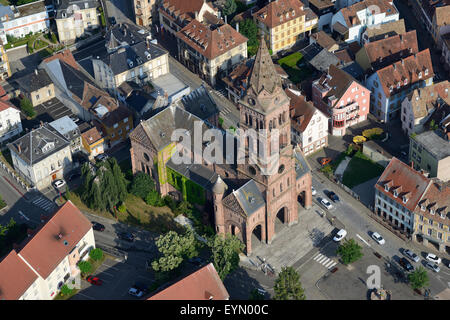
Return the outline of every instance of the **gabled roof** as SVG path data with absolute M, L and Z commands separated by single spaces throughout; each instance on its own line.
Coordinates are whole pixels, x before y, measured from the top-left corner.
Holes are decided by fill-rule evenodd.
M 287 88 L 285 91 L 290 99 L 290 109 L 291 127 L 297 131 L 301 133 L 306 129 L 316 111 L 321 112 L 313 106 L 312 102 L 307 102 L 305 97 L 301 95 L 297 95 Z
M 52 81 L 45 70 L 42 69 L 38 70 L 36 68 L 35 72 L 32 72 L 22 77 L 15 80 L 19 85 L 21 89 L 28 93 L 30 93 L 52 84 Z
M 422 215 L 426 218 L 432 219 L 436 222 L 441 223 L 448 226 L 450 225 L 450 187 L 448 183 L 443 183 L 439 181 L 433 181 L 429 187 L 423 195 L 416 208 L 415 213 L 416 214 Z M 423 204 L 425 211 L 420 210 Z M 431 213 L 431 209 L 435 212 Z
M 250 180 L 238 189 L 232 192 L 232 195 L 235 197 L 246 216 L 249 217 L 259 209 L 265 205 L 265 201 L 263 197 L 254 180 L 250 178 Z
M 273 28 L 280 25 L 304 15 L 305 15 L 304 5 L 301 1 L 297 0 L 278 0 L 269 2 L 266 6 L 262 8 L 253 15 L 257 20 L 262 22 L 270 28 Z
M 69 49 L 65 49 L 67 50 L 62 51 L 47 58 L 43 60 L 44 63 L 48 63 L 55 60 L 60 60 L 70 65 L 74 68 L 78 70 L 80 69 L 80 68 L 74 57 Z
M 432 85 L 421 88 L 418 88 L 411 92 L 407 97 L 412 107 L 412 111 L 415 119 L 422 118 L 428 115 L 430 111 L 436 107 L 436 102 L 438 98 L 442 99 L 448 104 L 450 104 L 450 82 L 446 80 Z
M 4 259 L 0 261 L 0 300 L 18 300 L 35 281 L 38 277 L 17 254 L 15 250 L 12 250 Z
M 333 65 L 330 65 L 328 72 L 328 76 L 324 75 L 317 81 L 317 85 L 329 87 L 330 89 L 324 98 L 327 101 L 329 97 L 336 96 L 336 103 L 339 101 L 353 82 L 358 82 L 351 75 L 341 69 L 340 69 Z
M 204 3 L 210 7 L 214 9 L 212 5 L 204 0 L 192 0 L 188 1 L 184 0 L 163 0 L 161 6 L 161 10 L 168 9 L 170 13 L 175 15 L 175 18 L 172 17 L 175 21 L 177 17 L 182 21 L 192 21 L 195 17 L 195 12 L 199 13 Z
M 448 5 L 443 6 L 439 7 L 436 7 L 435 12 L 436 25 L 441 27 L 443 26 L 450 25 L 450 4 Z
M 85 140 L 87 143 L 92 144 L 102 139 L 103 139 L 102 134 L 103 133 L 96 128 L 98 127 L 93 126 L 93 127 L 86 131 L 81 134 L 81 135 Z
M 394 5 L 390 3 L 386 0 L 363 0 L 365 1 L 358 2 L 348 7 L 341 9 L 340 11 L 342 14 L 346 23 L 346 27 L 350 27 L 362 24 L 358 17 L 358 12 L 368 9 L 373 11 L 371 12 L 375 12 L 376 7 L 376 14 L 385 13 L 386 17 L 394 14 L 398 14 L 398 12 Z
M 390 36 L 407 33 L 406 32 L 405 23 L 404 24 L 404 19 L 399 19 L 399 20 L 386 23 L 379 25 L 370 26 L 366 29 L 367 35 L 370 41 L 375 41 L 381 39 L 385 37 L 385 35 Z
M 322 30 L 320 31 L 319 31 L 310 35 L 310 37 L 314 39 L 317 43 L 325 49 L 329 50 L 334 46 L 338 46 L 338 43 L 330 36 Z
M 229 295 L 219 276 L 212 263 L 210 263 L 161 291 L 152 296 L 148 300 L 229 300 Z

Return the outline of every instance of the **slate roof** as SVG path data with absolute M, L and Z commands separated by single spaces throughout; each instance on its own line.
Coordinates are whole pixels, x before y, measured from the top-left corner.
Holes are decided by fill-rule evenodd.
M 145 29 L 136 25 L 127 23 L 118 23 L 110 28 L 105 36 L 106 47 L 110 49 L 115 49 L 121 46 L 126 45 L 130 46 L 137 43 L 142 42 L 146 40 L 147 36 L 149 36 L 149 32 Z
M 311 168 L 309 164 L 305 158 L 300 148 L 296 147 L 295 149 L 294 147 L 293 153 L 295 160 L 295 164 L 296 178 L 297 180 L 301 178 L 306 174 L 310 173 L 311 172 Z
M 432 130 L 426 131 L 420 134 L 417 134 L 414 138 L 414 140 L 421 144 L 432 156 L 438 160 L 441 160 L 450 157 L 450 141 L 447 141 L 442 137 Z
M 19 85 L 21 89 L 28 93 L 30 93 L 40 89 L 49 85 L 53 83 L 52 81 L 45 70 L 41 69 L 37 70 L 36 68 L 35 72 L 32 72 L 26 75 L 15 80 Z
M 196 89 L 192 91 L 187 95 L 183 96 L 183 98 L 178 103 L 183 106 L 185 110 L 203 120 L 206 120 L 212 116 L 219 113 L 219 110 L 215 101 L 209 93 L 207 88 L 202 85 Z
M 38 277 L 18 255 L 15 250 L 12 250 L 4 259 L 0 261 L 0 300 L 18 300 L 35 281 Z
M 232 192 L 232 195 L 235 197 L 246 216 L 249 217 L 258 210 L 265 205 L 265 201 L 262 194 L 258 188 L 254 180 L 251 179 L 238 189 Z
M 88 5 L 88 8 L 95 8 L 100 6 L 100 4 L 98 0 L 60 0 L 56 2 L 55 3 L 55 10 L 56 14 L 55 18 L 58 19 L 63 19 L 71 17 L 74 13 L 80 9 L 82 10 L 85 9 L 85 3 L 89 4 Z M 63 13 L 66 13 L 66 18 L 62 17 Z
M 322 72 L 326 72 L 330 65 L 337 65 L 341 62 L 334 54 L 325 49 L 317 43 L 313 43 L 300 50 L 300 53 L 302 53 L 304 59 L 310 63 L 313 67 Z
M 201 164 L 182 164 L 184 163 L 178 164 L 174 163 L 171 158 L 166 164 L 167 167 L 173 170 L 187 178 L 200 186 L 206 190 L 212 191 L 213 188 L 218 178 L 218 175 L 207 167 Z

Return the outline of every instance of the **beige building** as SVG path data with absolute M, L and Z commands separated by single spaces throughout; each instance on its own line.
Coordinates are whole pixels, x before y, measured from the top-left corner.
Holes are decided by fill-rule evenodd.
M 11 76 L 11 71 L 7 54 L 5 49 L 4 49 L 3 45 L 0 44 L 0 79 L 3 80 Z
M 299 0 L 277 0 L 269 3 L 254 14 L 253 16 L 260 29 L 264 35 L 265 39 L 272 54 L 275 54 L 279 51 L 289 48 L 295 44 L 298 40 L 303 39 L 306 33 L 310 34 L 313 29 L 318 25 L 318 16 L 309 8 L 304 8 L 303 3 Z
M 431 32 L 434 40 L 438 48 L 442 48 L 442 43 L 443 41 L 442 36 L 446 34 L 450 33 L 450 5 L 445 5 L 447 6 L 436 7 L 433 17 L 432 24 L 432 28 Z
M 57 0 L 55 6 L 55 20 L 57 27 L 59 41 L 62 43 L 67 43 L 74 42 L 79 37 L 85 34 L 85 32 L 100 27 L 100 21 L 99 17 L 100 13 L 97 12 L 97 9 L 100 5 L 97 0 Z
M 39 69 L 41 70 L 35 69 L 33 72 L 23 77 L 16 79 L 16 81 L 19 85 L 21 93 L 30 100 L 33 106 L 34 107 L 45 102 L 54 98 L 55 96 L 55 90 L 54 85 L 52 81 L 45 70 Z
M 156 13 L 156 9 L 155 0 L 134 0 L 134 7 L 133 5 L 135 16 L 135 23 L 140 26 L 147 26 L 145 27 L 151 26 L 153 18 L 153 17 Z

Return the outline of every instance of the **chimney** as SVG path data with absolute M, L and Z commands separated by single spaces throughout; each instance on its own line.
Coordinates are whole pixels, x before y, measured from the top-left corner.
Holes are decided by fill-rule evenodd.
M 195 11 L 195 19 L 198 20 L 198 11 Z
M 17 147 L 19 154 L 22 152 L 21 147 L 21 143 L 20 141 L 17 145 Z
M 40 127 L 43 127 L 44 124 L 42 120 L 40 122 Z
M 60 233 L 58 233 L 58 239 L 62 239 L 62 234 Z
M 239 24 L 237 21 L 236 26 L 236 31 L 239 32 Z
M 227 24 L 227 16 L 225 14 L 225 24 Z
M 411 168 L 414 169 L 414 161 L 411 161 Z

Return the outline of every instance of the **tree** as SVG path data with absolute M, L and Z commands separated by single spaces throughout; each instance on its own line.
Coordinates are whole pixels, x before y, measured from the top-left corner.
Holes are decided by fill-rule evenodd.
M 94 248 L 96 249 L 92 249 L 89 253 L 90 258 L 96 261 L 98 261 L 102 259 L 103 255 L 103 251 L 99 248 Z
M 130 193 L 143 199 L 147 198 L 146 197 L 150 192 L 151 191 L 155 189 L 154 181 L 153 181 L 149 175 L 143 172 L 139 172 L 134 176 L 132 181 L 130 185 Z
M 434 119 L 433 118 L 430 122 L 430 126 L 429 124 L 431 130 L 435 130 L 438 129 L 438 125 L 436 124 Z
M 251 19 L 246 19 L 239 23 L 239 29 L 240 33 L 249 39 L 247 43 L 248 52 L 248 56 L 253 56 L 257 51 L 259 46 L 258 31 L 258 27 L 255 22 Z
M 35 117 L 36 113 L 31 102 L 28 98 L 24 97 L 20 100 L 20 106 L 22 110 L 28 117 L 33 118 Z
M 421 265 L 420 267 L 415 270 L 409 274 L 408 275 L 408 280 L 410 284 L 413 289 L 419 289 L 429 285 L 429 280 L 427 272 Z
M 62 295 L 70 295 L 72 293 L 73 289 L 69 288 L 65 283 L 61 288 L 60 291 Z
M 90 272 L 92 269 L 92 265 L 87 261 L 81 261 L 78 263 L 78 267 L 82 273 L 82 274 L 86 274 Z
M 301 285 L 300 281 L 300 277 L 293 267 L 283 267 L 276 280 L 274 288 L 275 293 L 274 300 L 305 300 L 304 290 Z
M 145 202 L 150 205 L 159 207 L 164 206 L 164 200 L 161 198 L 159 193 L 155 190 L 151 190 L 145 198 Z
M 116 204 L 125 200 L 127 195 L 127 183 L 124 175 L 116 159 L 116 158 L 113 157 L 108 159 L 108 160 L 110 164 L 115 183 L 117 187 L 117 200 L 119 200 L 114 203 Z
M 239 253 L 244 249 L 244 245 L 236 236 L 229 234 L 224 235 L 220 234 L 217 234 L 213 237 L 208 239 L 208 246 L 211 248 L 213 261 L 214 266 L 220 277 L 223 281 L 229 273 L 233 271 L 238 267 L 239 263 Z
M 351 240 L 345 240 L 343 244 L 339 245 L 338 249 L 337 250 L 337 254 L 340 255 L 343 262 L 346 265 L 356 261 L 362 257 L 363 255 L 362 251 L 362 247 L 356 243 L 357 242 L 353 239 L 349 239 Z
M 233 14 L 236 11 L 237 7 L 235 0 L 227 0 L 222 10 L 224 16 L 228 16 Z

